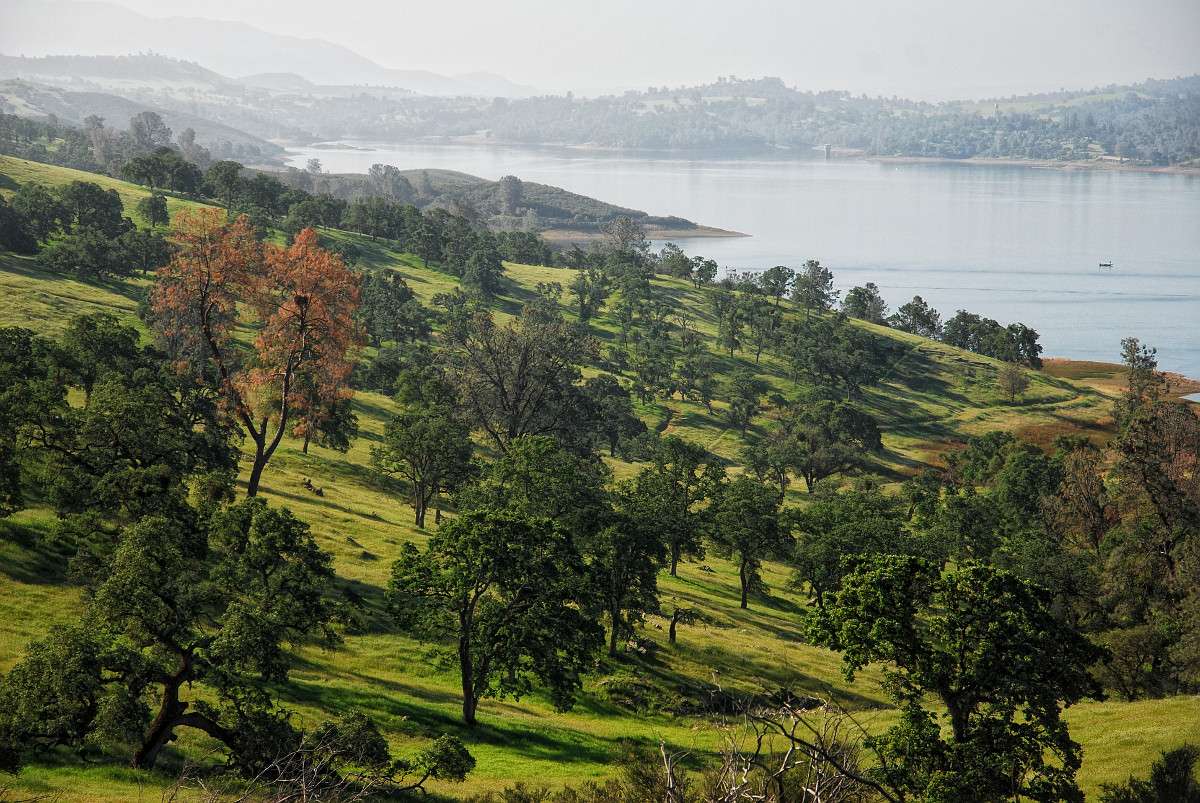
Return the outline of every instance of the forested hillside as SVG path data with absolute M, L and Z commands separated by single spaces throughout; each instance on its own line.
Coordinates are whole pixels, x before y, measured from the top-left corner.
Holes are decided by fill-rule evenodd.
M 491 231 L 467 214 L 419 208 L 388 192 L 348 204 L 216 163 L 187 191 L 170 184 L 191 172 L 171 149 L 128 160 L 141 184 L 0 156 L 0 529 L 0 789 L 67 800 L 420 798 L 479 801 L 1028 800 L 1127 800 L 1167 750 L 1155 777 L 1194 790 L 1196 725 L 1200 421 L 1158 373 L 1153 350 L 1131 337 L 1114 365 L 1043 363 L 1035 330 L 962 311 L 945 317 L 917 297 L 892 310 L 871 282 L 840 297 L 820 260 L 720 279 L 714 262 L 669 245 L 653 254 L 636 220 L 617 215 L 593 245 L 558 252 L 533 232 Z
M 270 78 L 263 85 L 223 79 L 198 65 L 145 55 L 137 58 L 62 60 L 61 81 L 73 87 L 94 86 L 75 71 L 93 69 L 95 84 L 164 112 L 198 116 L 266 139 L 400 141 L 426 137 L 460 137 L 500 143 L 586 145 L 610 148 L 712 152 L 807 152 L 824 144 L 864 155 L 959 159 L 984 158 L 1085 161 L 1107 156 L 1145 166 L 1193 165 L 1200 156 L 1200 80 L 1196 76 L 1046 94 L 932 103 L 896 98 L 855 96 L 843 91 L 800 91 L 775 78 L 722 78 L 705 86 L 657 87 L 590 99 L 568 95 L 521 98 L 426 97 L 383 87 L 322 87 Z M 0 92 L 0 103 L 25 116 L 53 113 L 79 122 L 105 97 L 97 93 L 67 92 L 14 82 Z M 268 160 L 274 153 L 225 152 L 215 145 L 230 138 L 206 130 L 200 138 L 223 158 Z M 49 69 L 41 60 L 7 59 L 0 66 L 15 75 Z M 127 75 L 132 71 L 142 76 L 114 81 L 112 74 Z M 108 107 L 128 102 L 108 95 Z M 175 127 L 202 125 L 181 119 Z M 233 139 L 231 148 L 252 148 Z M 131 116 L 137 109 L 123 109 L 120 117 Z

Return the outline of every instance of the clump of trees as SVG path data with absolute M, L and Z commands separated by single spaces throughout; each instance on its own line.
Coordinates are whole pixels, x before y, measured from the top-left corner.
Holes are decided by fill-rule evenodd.
M 1010 324 L 1006 327 L 993 320 L 960 309 L 955 315 L 943 324 L 941 342 L 1007 362 L 1022 363 L 1033 369 L 1040 369 L 1042 365 L 1040 355 L 1042 351 L 1037 332 L 1021 323 Z
M 115 190 L 105 190 L 93 182 L 74 181 L 52 192 L 39 184 L 27 183 L 18 188 L 11 201 L 0 206 L 0 217 L 5 220 L 4 234 L 0 236 L 0 247 L 22 254 L 37 254 L 39 263 L 50 270 L 78 274 L 88 279 L 127 278 L 140 269 L 143 274 L 166 264 L 169 249 L 163 237 L 156 232 L 136 228 L 130 218 L 125 215 L 123 203 Z M 154 217 L 147 220 L 161 220 L 160 211 L 156 205 L 150 212 Z
M 1165 399 L 1152 351 L 1131 338 L 1124 342 L 1124 358 L 1129 370 L 1127 391 L 1115 404 L 1119 435 L 1104 449 L 1081 437 L 1060 437 L 1052 455 L 1007 433 L 991 433 L 971 439 L 964 451 L 946 454 L 947 466 L 939 475 L 930 471 L 908 483 L 905 492 L 912 509 L 911 526 L 954 560 L 978 562 L 1012 571 L 1050 591 L 1056 615 L 1109 645 L 1111 651 L 1094 669 L 1108 690 L 1126 699 L 1153 697 L 1197 688 L 1197 654 L 1188 634 L 1194 631 L 1194 591 L 1183 578 L 1193 572 L 1200 496 L 1191 467 L 1200 453 L 1200 422 L 1183 404 Z
M 313 642 L 335 648 L 341 639 L 331 557 L 317 546 L 304 522 L 256 497 L 232 504 L 238 418 L 222 392 L 209 355 L 141 347 L 139 332 L 102 312 L 73 319 L 59 342 L 22 329 L 0 329 L 0 516 L 13 514 L 35 490 L 60 516 L 50 541 L 68 565 L 62 577 L 84 590 L 78 624 L 58 627 L 27 646 L 24 657 L 0 680 L 0 768 L 11 771 L 55 746 L 123 753 L 135 769 L 159 766 L 163 749 L 187 728 L 199 730 L 223 745 L 231 768 L 253 780 L 315 751 L 325 757 L 300 773 L 274 775 L 273 784 L 306 783 L 309 789 L 383 783 L 413 789 L 431 777 L 462 778 L 474 762 L 452 736 L 412 759 L 393 760 L 374 723 L 354 712 L 305 734 L 275 702 L 275 692 L 286 681 L 294 646 Z

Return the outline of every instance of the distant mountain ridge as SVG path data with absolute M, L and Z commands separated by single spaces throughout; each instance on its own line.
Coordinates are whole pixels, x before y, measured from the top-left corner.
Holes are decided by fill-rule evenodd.
M 408 89 L 419 94 L 450 96 L 461 95 L 519 97 L 540 94 L 536 88 L 519 85 L 491 72 L 446 76 L 423 70 L 402 70 L 383 67 L 343 46 L 323 40 L 276 35 L 243 23 L 185 17 L 152 18 L 109 3 L 88 3 L 71 0 L 0 0 L 0 17 L 6 21 L 0 36 L 0 52 L 19 55 L 29 53 L 121 56 L 130 54 L 161 53 L 181 60 L 201 62 L 222 75 L 249 76 L 265 73 L 294 73 L 315 84 L 388 86 Z M 95 36 L 98 30 L 104 30 L 103 38 Z

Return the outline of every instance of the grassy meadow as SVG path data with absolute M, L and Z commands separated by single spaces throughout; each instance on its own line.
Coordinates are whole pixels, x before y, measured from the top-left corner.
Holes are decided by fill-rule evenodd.
M 446 645 L 420 643 L 397 631 L 384 609 L 384 590 L 402 543 L 424 544 L 431 533 L 415 528 L 400 484 L 372 472 L 369 456 L 395 406 L 388 396 L 359 392 L 354 401 L 361 434 L 346 454 L 313 445 L 305 455 L 297 439 L 285 439 L 264 474 L 260 495 L 309 522 L 319 545 L 333 556 L 338 585 L 364 600 L 364 626 L 335 651 L 294 644 L 294 669 L 278 700 L 309 727 L 353 707 L 376 719 L 397 757 L 409 755 L 446 731 L 459 736 L 479 763 L 464 785 L 430 782 L 432 791 L 454 798 L 523 782 L 554 787 L 610 777 L 609 757 L 623 738 L 703 753 L 719 748 L 725 734 L 711 719 L 674 714 L 680 708 L 701 703 L 716 689 L 761 694 L 787 688 L 800 695 L 833 695 L 869 727 L 887 727 L 892 717 L 879 673 L 869 671 L 845 684 L 838 654 L 802 643 L 798 626 L 807 606 L 806 594 L 790 586 L 788 567 L 770 562 L 763 569 L 770 596 L 752 596 L 749 610 L 740 610 L 737 566 L 714 556 L 680 564 L 679 577 L 659 576 L 664 617 L 650 616 L 642 634 L 654 644 L 646 653 L 598 660 L 575 710 L 557 715 L 546 696 L 481 701 L 477 730 L 459 723 L 461 700 L 455 655 Z M 1002 428 L 1047 446 L 1059 433 L 1083 433 L 1102 441 L 1112 436 L 1111 398 L 1118 390 L 1113 366 L 1030 373 L 1031 388 L 1012 405 L 995 387 L 998 362 L 903 333 L 871 327 L 894 344 L 892 367 L 881 382 L 864 393 L 864 404 L 879 420 L 886 448 L 875 469 L 886 483 L 895 486 L 971 435 Z M 0 523 L 0 673 L 19 661 L 26 643 L 74 617 L 81 592 L 67 581 L 65 561 L 45 541 L 54 524 L 50 509 L 33 499 L 28 509 Z M 1086 702 L 1065 715 L 1085 751 L 1080 783 L 1093 800 L 1101 783 L 1144 774 L 1162 749 L 1200 740 L 1200 697 L 1138 702 Z M 21 326 L 56 336 L 74 314 L 106 310 L 137 326 L 136 306 L 149 281 L 93 282 L 46 272 L 31 258 L 0 255 L 0 326 Z M 58 750 L 13 778 L 0 777 L 0 801 L 7 783 L 16 799 L 45 794 L 58 801 L 156 801 L 171 793 L 177 772 L 214 745 L 183 729 L 177 746 L 168 747 L 162 773 L 143 773 Z M 715 416 L 700 404 L 671 398 L 637 408 L 650 426 L 695 442 L 736 463 L 743 440 L 721 417 L 722 403 L 714 403 Z M 455 286 L 457 280 L 356 234 L 332 233 L 334 239 L 354 239 L 366 268 L 399 271 L 423 303 Z M 80 178 L 118 189 L 129 211 L 147 191 L 121 181 L 0 157 L 0 193 L 9 194 L 27 180 L 52 185 Z M 517 314 L 539 282 L 569 283 L 571 271 L 509 264 L 504 294 L 495 307 L 498 319 Z M 700 292 L 683 280 L 658 278 L 654 290 L 674 300 L 705 337 L 715 337 L 715 321 Z M 784 396 L 796 393 L 783 364 L 765 353 L 756 368 Z M 700 621 L 679 627 L 678 645 L 667 644 L 668 615 L 676 604 L 695 607 Z M 620 340 L 617 321 L 603 313 L 591 322 L 591 332 L 608 345 Z M 717 355 L 720 373 L 755 364 L 753 352 Z M 605 458 L 616 477 L 631 477 L 639 466 Z M 803 505 L 808 497 L 799 481 L 788 491 L 788 505 Z M 772 423 L 762 415 L 749 430 L 753 438 Z M 189 789 L 180 799 L 202 799 L 201 790 Z M 318 497 L 305 486 L 306 479 L 324 492 Z M 188 202 L 171 199 L 172 213 Z

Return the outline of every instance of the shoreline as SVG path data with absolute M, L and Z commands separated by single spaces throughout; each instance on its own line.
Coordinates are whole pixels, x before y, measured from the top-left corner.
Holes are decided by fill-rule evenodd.
M 1096 160 L 1047 160 L 1016 158 L 986 157 L 972 157 L 961 159 L 937 157 L 889 156 L 872 156 L 863 154 L 848 158 L 883 164 L 964 164 L 982 166 L 1009 166 L 1062 171 L 1103 171 L 1157 173 L 1179 175 L 1200 176 L 1200 167 L 1178 166 L 1157 166 L 1107 162 Z
M 695 229 L 672 229 L 649 225 L 642 226 L 643 232 L 647 239 L 656 241 L 710 238 L 749 237 L 753 235 L 698 224 Z M 537 232 L 547 241 L 556 244 L 578 243 L 582 245 L 599 239 L 604 236 L 602 232 L 552 228 Z
M 1058 160 L 994 157 L 969 157 L 960 159 L 941 157 L 868 155 L 860 149 L 833 147 L 830 158 L 891 164 L 963 164 L 983 166 L 1010 166 L 1063 171 L 1090 170 L 1200 176 L 1200 166 L 1167 165 L 1161 166 L 1104 161 L 1096 159 L 1076 160 Z M 760 148 L 713 151 L 702 149 L 646 149 L 599 145 L 594 143 L 521 142 L 495 139 L 477 133 L 455 136 L 431 135 L 413 138 L 408 142 L 424 144 L 456 144 L 506 147 L 555 148 L 585 152 L 712 157 L 756 154 L 776 154 L 820 152 L 820 146 L 802 147 L 764 145 Z M 279 139 L 269 141 L 283 148 L 286 156 L 294 148 L 311 148 L 325 150 L 374 151 L 372 147 L 364 147 L 344 141 L 330 141 L 310 143 L 295 140 Z M 798 157 L 797 161 L 808 161 L 811 157 Z

